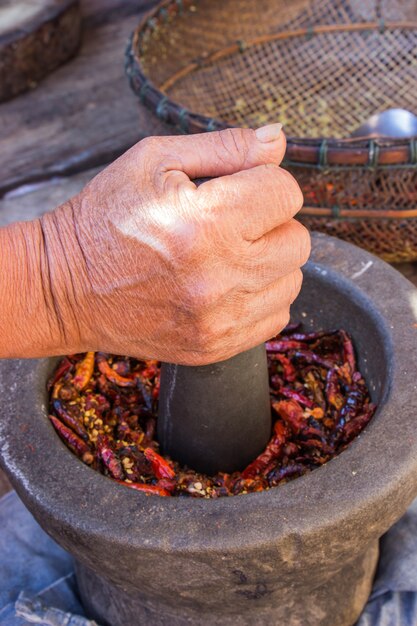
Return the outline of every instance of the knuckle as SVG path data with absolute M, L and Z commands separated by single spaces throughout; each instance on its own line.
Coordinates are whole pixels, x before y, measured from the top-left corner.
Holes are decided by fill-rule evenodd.
M 278 238 L 271 243 L 267 236 L 263 236 L 252 242 L 248 243 L 241 257 L 242 264 L 246 271 L 250 271 L 257 268 L 263 264 L 271 253 L 271 247 L 275 256 L 279 251 L 279 247 L 281 243 L 280 239 Z
M 138 155 L 141 160 L 142 164 L 146 169 L 153 170 L 159 175 L 163 173 L 166 177 L 166 173 L 171 169 L 182 170 L 184 166 L 181 156 L 175 149 L 175 141 L 170 137 L 149 136 L 141 140 L 138 144 Z
M 296 255 L 297 263 L 300 267 L 304 265 L 307 261 L 310 255 L 311 249 L 311 239 L 310 234 L 307 228 L 297 220 L 293 220 L 294 240 L 294 246 L 296 251 Z
M 304 265 L 308 260 L 310 256 L 311 252 L 311 238 L 309 230 L 302 224 L 298 222 L 302 228 L 302 235 L 301 258 L 301 265 Z
M 287 308 L 281 311 L 280 312 L 275 321 L 274 332 L 275 333 L 277 333 L 287 326 L 290 321 L 290 309 L 288 306 Z
M 290 310 L 288 307 L 288 309 L 281 313 L 281 314 L 278 320 L 278 323 L 275 329 L 275 333 L 279 333 L 280 332 L 289 324 L 290 320 Z
M 214 298 L 214 294 L 210 284 L 206 283 L 201 284 L 188 295 L 189 307 L 196 318 L 200 322 L 204 321 L 204 318 L 207 311 L 212 307 Z
M 160 147 L 160 138 L 152 136 L 150 136 L 141 140 L 138 145 L 140 150 L 144 155 L 149 154 L 155 152 L 155 150 L 159 151 Z
M 215 311 L 219 308 L 219 304 L 223 299 L 223 292 L 219 285 L 218 281 L 206 279 L 204 280 L 196 280 L 189 284 L 183 291 L 182 300 L 182 304 L 193 326 L 199 337 L 203 337 L 207 342 L 213 335 Z
M 302 286 L 303 278 L 303 272 L 299 269 L 292 273 L 290 283 L 288 294 L 290 302 L 292 304 L 299 294 Z
M 282 177 L 282 181 L 284 186 L 285 193 L 290 204 L 292 210 L 294 214 L 300 211 L 304 203 L 304 197 L 301 189 L 298 183 L 291 173 L 281 167 L 280 169 Z
M 290 319 L 290 314 L 289 307 L 278 309 L 275 315 L 270 317 L 267 321 L 261 332 L 260 331 L 259 343 L 262 341 L 266 341 L 278 334 L 289 323 Z

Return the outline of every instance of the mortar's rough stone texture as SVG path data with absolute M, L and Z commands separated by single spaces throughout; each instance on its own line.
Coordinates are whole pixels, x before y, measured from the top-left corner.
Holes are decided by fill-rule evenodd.
M 417 492 L 416 368 L 417 364 L 417 290 L 391 267 L 353 246 L 322 235 L 314 235 L 312 257 L 305 271 L 305 286 L 293 309 L 293 319 L 303 319 L 307 328 L 346 328 L 353 336 L 360 356 L 359 365 L 380 408 L 371 423 L 346 451 L 321 468 L 294 481 L 267 492 L 217 500 L 147 497 L 117 484 L 79 462 L 59 440 L 47 418 L 46 380 L 53 366 L 54 360 L 3 362 L 0 366 L 0 454 L 3 466 L 24 502 L 47 532 L 76 557 L 80 588 L 87 610 L 99 623 L 113 626 L 158 625 L 317 626 L 352 626 L 360 613 L 369 593 L 377 559 L 377 539 L 402 515 Z

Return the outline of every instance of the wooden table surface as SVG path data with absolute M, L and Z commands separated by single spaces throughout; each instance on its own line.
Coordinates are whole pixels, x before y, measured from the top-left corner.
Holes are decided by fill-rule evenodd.
M 139 104 L 131 91 L 124 73 L 124 53 L 128 38 L 143 13 L 155 4 L 155 0 L 82 0 L 84 23 L 83 43 L 78 56 L 41 82 L 35 90 L 0 105 L 0 226 L 19 220 L 30 219 L 52 209 L 76 193 L 106 164 L 148 134 L 169 134 L 173 130 L 165 126 Z M 417 285 L 417 264 L 402 264 L 397 267 Z M 7 479 L 0 473 L 0 495 L 9 489 Z

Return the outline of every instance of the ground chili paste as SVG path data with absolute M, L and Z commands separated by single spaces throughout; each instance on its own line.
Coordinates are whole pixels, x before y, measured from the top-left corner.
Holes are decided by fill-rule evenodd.
M 272 438 L 263 452 L 241 472 L 230 474 L 220 473 L 211 477 L 197 473 L 158 453 L 158 443 L 155 439 L 160 367 L 157 361 L 140 361 L 136 359 L 92 352 L 64 357 L 47 386 L 50 392 L 50 419 L 62 440 L 83 462 L 127 487 L 149 494 L 211 498 L 242 494 L 265 490 L 298 477 L 322 465 L 341 452 L 368 423 L 375 411 L 365 381 L 357 368 L 354 350 L 349 335 L 343 330 L 302 333 L 299 325 L 292 324 L 266 344 L 268 359 L 271 403 L 273 422 Z

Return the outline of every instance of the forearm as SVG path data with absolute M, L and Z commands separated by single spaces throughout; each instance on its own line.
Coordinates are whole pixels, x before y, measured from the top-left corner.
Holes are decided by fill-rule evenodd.
M 64 259 L 59 264 L 59 246 L 54 235 L 53 221 L 50 216 L 47 221 L 37 220 L 25 223 L 16 223 L 4 228 L 0 229 L 0 358 L 26 358 L 61 354 L 78 349 L 73 318 L 75 314 L 69 302 L 68 290 L 62 288 L 71 273 Z

